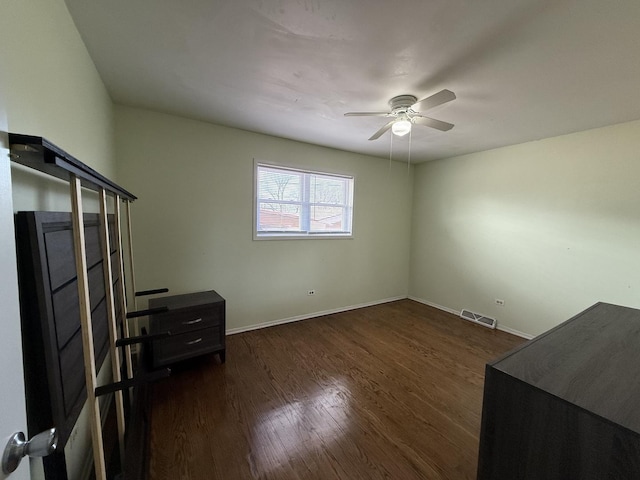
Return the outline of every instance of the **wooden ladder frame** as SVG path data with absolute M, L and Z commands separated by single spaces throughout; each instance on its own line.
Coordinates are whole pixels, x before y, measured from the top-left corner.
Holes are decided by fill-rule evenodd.
M 80 178 L 72 176 L 70 183 L 71 187 L 72 217 L 76 266 L 82 335 L 86 387 L 96 480 L 107 480 L 104 454 L 102 420 L 97 392 L 101 391 L 97 383 L 88 279 L 84 233 L 83 210 Z M 112 265 L 108 213 L 108 195 L 104 188 L 98 189 L 100 208 L 100 230 L 102 249 L 103 268 L 109 332 L 109 349 L 113 381 L 113 385 L 123 385 L 121 357 L 118 347 L 119 336 L 118 329 L 118 319 L 116 315 L 116 297 L 120 300 L 123 339 L 131 339 L 127 314 L 126 289 L 124 283 L 124 257 L 122 253 L 121 202 L 126 201 L 128 217 L 130 213 L 130 202 L 121 198 L 118 194 L 114 194 L 114 237 L 117 256 L 117 266 Z M 125 456 L 125 436 L 126 426 L 122 388 L 118 388 L 113 391 L 115 397 L 119 452 L 122 468 Z M 133 365 L 130 343 L 124 343 L 124 358 L 126 366 L 126 380 L 133 380 Z M 113 287 L 113 272 L 116 267 L 119 271 L 118 296 L 115 295 Z M 129 243 L 132 236 L 129 229 Z

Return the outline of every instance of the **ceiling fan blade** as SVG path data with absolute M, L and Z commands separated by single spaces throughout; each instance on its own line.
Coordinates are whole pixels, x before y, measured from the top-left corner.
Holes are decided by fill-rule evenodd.
M 455 99 L 456 95 L 449 90 L 445 89 L 437 93 L 417 102 L 411 106 L 411 109 L 417 112 L 424 111 L 430 109 L 448 102 Z
M 344 114 L 344 116 L 391 116 L 390 112 L 349 112 Z
M 378 139 L 381 136 L 387 131 L 388 131 L 396 120 L 394 119 L 386 124 L 369 138 L 370 141 Z
M 453 128 L 454 126 L 453 124 L 428 117 L 422 116 L 413 116 L 412 121 L 413 123 L 426 126 L 437 129 L 443 131 L 447 131 Z

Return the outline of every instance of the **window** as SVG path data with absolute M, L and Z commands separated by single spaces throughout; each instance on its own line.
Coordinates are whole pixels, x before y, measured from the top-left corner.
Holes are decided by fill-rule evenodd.
M 293 237 L 298 238 L 323 237 L 343 237 L 352 235 L 353 191 L 354 182 L 353 177 L 324 173 L 299 170 L 277 166 L 256 163 L 255 206 L 255 238 Z

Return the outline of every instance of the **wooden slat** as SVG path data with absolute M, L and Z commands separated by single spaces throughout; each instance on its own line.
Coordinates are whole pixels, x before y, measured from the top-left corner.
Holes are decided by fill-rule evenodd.
M 121 381 L 121 368 L 120 355 L 116 345 L 119 336 L 118 332 L 114 298 L 113 283 L 113 270 L 111 262 L 111 255 L 108 222 L 107 194 L 104 189 L 100 189 L 99 193 L 100 199 L 100 221 L 102 241 L 102 252 L 105 290 L 107 309 L 110 346 L 110 352 L 113 380 L 116 383 Z M 118 434 L 118 440 L 120 452 L 121 466 L 124 466 L 125 444 L 125 423 L 124 404 L 122 391 L 114 392 L 116 404 L 116 415 Z
M 138 305 L 137 298 L 135 294 L 136 290 L 134 260 L 133 249 L 132 226 L 130 202 L 126 201 L 126 207 L 127 223 L 129 263 L 131 275 L 130 281 L 132 296 L 134 302 L 134 306 L 133 310 L 138 310 Z M 140 335 L 139 324 L 138 320 L 134 318 L 134 327 L 135 335 Z
M 94 463 L 96 480 L 107 480 L 106 472 L 100 410 L 99 403 L 94 391 L 97 386 L 95 360 L 90 306 L 89 287 L 86 257 L 83 216 L 83 210 L 80 179 L 73 174 L 70 179 L 75 259 L 76 263 L 82 337 L 86 387 L 87 393 L 87 401 L 89 412 L 89 420 L 91 429 Z
M 123 338 L 130 338 L 129 322 L 127 316 L 127 307 L 124 268 L 124 263 L 122 235 L 121 202 L 121 197 L 115 194 L 114 206 L 115 228 L 115 236 L 117 255 L 117 261 L 120 272 L 118 285 L 119 291 L 120 309 L 122 313 L 123 331 Z M 125 348 L 125 357 L 127 373 L 127 379 L 133 379 L 133 368 L 132 361 L 131 348 L 128 344 Z

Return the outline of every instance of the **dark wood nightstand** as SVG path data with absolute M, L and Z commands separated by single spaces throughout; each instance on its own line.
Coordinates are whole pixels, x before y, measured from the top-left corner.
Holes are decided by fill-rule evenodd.
M 201 292 L 156 298 L 149 300 L 149 308 L 167 307 L 168 311 L 152 315 L 150 319 L 150 333 L 171 332 L 171 336 L 153 342 L 153 369 L 198 356 L 211 353 L 219 353 L 221 362 L 225 363 L 225 300 L 214 291 Z

